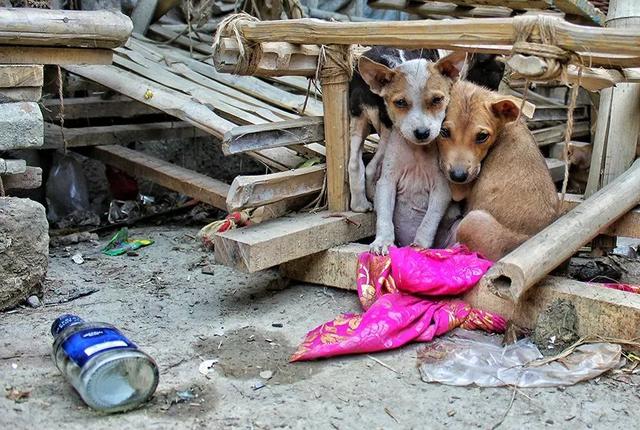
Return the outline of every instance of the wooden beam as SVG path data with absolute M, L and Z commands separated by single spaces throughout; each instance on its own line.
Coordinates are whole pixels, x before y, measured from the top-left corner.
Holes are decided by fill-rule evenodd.
M 250 176 L 235 176 L 227 196 L 227 210 L 231 212 L 253 207 L 257 207 L 284 200 L 292 200 L 321 191 L 324 183 L 326 168 L 325 164 L 270 174 Z
M 144 141 L 178 139 L 189 139 L 208 136 L 207 133 L 186 122 L 178 121 L 166 122 L 104 126 L 69 128 L 65 128 L 64 135 L 68 147 L 78 147 L 123 144 Z M 64 143 L 61 128 L 57 124 L 45 123 L 45 141 L 42 148 L 64 148 Z
M 336 44 L 387 45 L 402 48 L 435 48 L 448 49 L 453 46 L 470 45 L 488 46 L 503 45 L 511 45 L 515 40 L 515 22 L 522 21 L 523 17 L 508 18 L 465 19 L 453 20 L 380 21 L 373 27 L 369 23 L 339 22 L 328 22 L 306 19 L 260 22 L 241 20 L 235 23 L 235 27 L 245 39 L 251 42 L 271 42 L 278 41 L 299 44 L 308 44 L 312 43 L 326 45 Z M 596 28 L 571 24 L 556 17 L 555 32 L 558 47 L 575 53 L 589 46 L 589 53 L 583 54 L 588 58 L 594 53 L 615 53 L 621 55 L 640 56 L 640 34 L 633 32 L 612 28 Z M 611 64 L 616 64 L 616 58 L 611 57 Z
M 245 51 L 242 56 L 236 40 L 232 38 L 222 38 L 214 51 L 213 59 L 216 69 L 221 72 L 237 74 L 248 74 L 252 76 L 282 76 L 285 69 L 288 76 L 312 76 L 316 73 L 318 65 L 318 57 L 320 53 L 320 47 L 314 44 L 300 45 L 278 42 L 270 42 L 259 44 L 259 50 Z M 248 55 L 250 60 L 245 60 Z
M 578 336 L 599 336 L 631 340 L 640 336 L 640 295 L 605 288 L 596 284 L 590 284 L 562 278 L 547 277 L 536 286 L 524 300 L 516 313 L 514 303 L 499 298 L 480 286 L 476 286 L 472 291 L 464 296 L 464 300 L 476 308 L 498 313 L 515 322 L 522 327 L 531 329 L 535 326 L 538 315 L 554 302 L 561 299 L 570 301 L 576 308 L 578 319 Z M 297 281 L 323 285 L 350 290 L 356 290 L 357 257 L 360 253 L 368 251 L 368 245 L 350 243 L 331 248 L 322 252 L 285 263 L 279 267 L 283 275 Z
M 419 16 L 423 18 L 434 18 L 434 16 L 451 17 L 481 18 L 494 17 L 507 17 L 513 15 L 513 10 L 507 7 L 483 6 L 463 7 L 449 2 L 439 1 L 427 1 L 401 0 L 371 0 L 367 2 L 369 7 L 376 9 L 399 10 Z
M 222 210 L 226 210 L 225 201 L 229 186 L 222 182 L 191 170 L 175 165 L 143 153 L 120 146 L 104 146 L 100 147 L 93 147 L 85 153 L 91 157 L 113 166 L 134 176 L 148 179 L 167 188 L 197 199 Z
M 133 23 L 133 31 L 140 34 L 145 34 L 153 19 L 155 11 L 158 5 L 158 0 L 138 0 L 131 14 L 131 19 Z
M 0 63 L 6 64 L 47 65 L 104 65 L 111 64 L 113 55 L 113 51 L 109 49 L 62 48 L 56 47 L 48 47 L 16 46 L 0 45 Z
M 164 115 L 164 112 L 124 96 L 116 96 L 111 98 L 105 99 L 95 96 L 90 97 L 68 98 L 64 98 L 64 112 L 65 120 L 87 119 L 116 117 L 123 118 L 130 118 L 142 115 L 150 115 L 157 114 Z M 45 108 L 41 110 L 46 121 L 53 122 L 59 120 L 60 109 L 61 101 L 57 98 L 51 98 L 41 101 Z
M 246 272 L 254 272 L 275 266 L 285 262 L 319 252 L 340 244 L 372 236 L 375 232 L 375 216 L 371 213 L 356 213 L 348 212 L 332 215 L 324 212 L 300 214 L 289 217 L 283 217 L 256 225 L 228 231 L 216 235 L 214 240 L 216 262 Z
M 42 184 L 42 169 L 38 167 L 32 167 L 28 166 L 23 173 L 3 175 L 2 180 L 5 190 L 13 190 L 34 189 L 39 188 Z
M 344 69 L 338 63 L 349 64 L 349 48 L 335 45 L 325 47 L 331 55 L 327 54 L 325 63 L 320 73 L 323 93 L 324 121 L 324 128 L 326 152 L 327 174 L 327 200 L 329 210 L 338 212 L 348 210 L 349 206 L 349 191 L 347 169 L 349 153 L 349 122 L 348 95 L 350 78 Z
M 120 12 L 104 10 L 100 11 L 85 11 L 27 8 L 2 8 L 0 12 L 0 45 L 11 45 L 54 46 L 91 48 L 115 48 L 125 43 L 132 31 L 133 26 L 131 20 Z
M 43 65 L 0 65 L 0 88 L 27 87 L 42 87 L 43 83 Z
M 322 117 L 306 117 L 293 120 L 283 121 L 267 124 L 240 126 L 229 131 L 224 135 L 222 148 L 224 153 L 228 155 L 269 148 L 273 148 L 292 145 L 305 144 L 316 142 L 320 142 L 324 140 L 324 123 Z

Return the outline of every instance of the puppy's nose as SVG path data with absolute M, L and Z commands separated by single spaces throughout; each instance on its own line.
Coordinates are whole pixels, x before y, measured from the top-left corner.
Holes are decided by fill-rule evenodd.
M 456 182 L 461 183 L 466 181 L 468 177 L 468 172 L 464 169 L 453 169 L 449 171 L 449 173 L 450 179 L 454 182 Z
M 430 135 L 430 130 L 427 128 L 419 128 L 414 130 L 414 135 L 416 139 L 422 141 L 428 139 Z

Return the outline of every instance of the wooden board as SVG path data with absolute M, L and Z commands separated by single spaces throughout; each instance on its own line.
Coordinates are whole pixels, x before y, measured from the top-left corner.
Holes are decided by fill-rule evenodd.
M 561 124 L 559 125 L 540 129 L 531 131 L 534 137 L 539 146 L 547 145 L 563 141 L 566 130 L 566 124 Z M 590 127 L 588 121 L 580 121 L 575 123 L 574 124 L 572 138 L 584 137 L 590 135 Z
M 454 17 L 484 18 L 489 17 L 507 17 L 512 15 L 513 11 L 506 7 L 488 7 L 484 6 L 474 7 L 461 7 L 453 3 L 449 3 L 442 1 L 424 1 L 402 0 L 368 0 L 368 6 L 375 9 L 398 10 L 417 15 L 423 18 Z
M 464 297 L 465 301 L 477 308 L 499 313 L 510 319 L 515 316 L 515 321 L 518 325 L 529 328 L 534 326 L 538 316 L 549 305 L 559 299 L 566 299 L 575 305 L 579 321 L 578 326 L 579 336 L 600 336 L 624 339 L 634 339 L 640 336 L 640 295 L 605 288 L 563 278 L 548 277 L 533 288 L 517 314 L 512 303 L 501 299 L 486 290 L 477 287 Z M 280 266 L 283 275 L 298 281 L 352 290 L 356 290 L 357 255 L 368 250 L 368 245 L 351 243 L 331 248 L 323 252 L 286 263 Z
M 46 65 L 104 65 L 111 64 L 113 55 L 113 51 L 109 49 L 60 48 L 56 47 L 11 46 L 4 45 L 0 45 L 0 64 L 7 64 Z
M 324 140 L 324 126 L 322 117 L 308 117 L 293 120 L 276 122 L 268 124 L 243 126 L 237 127 L 224 134 L 222 148 L 224 153 L 228 155 L 269 148 L 300 144 L 305 144 Z
M 0 65 L 0 88 L 25 87 L 41 87 L 43 84 L 43 65 Z
M 92 48 L 115 48 L 125 43 L 131 33 L 133 26 L 131 20 L 120 12 L 104 10 L 98 11 L 86 11 L 28 8 L 0 8 L 0 44 L 5 45 L 50 46 Z
M 165 122 L 103 126 L 72 128 L 65 128 L 64 135 L 68 148 L 75 147 L 124 144 L 140 141 L 145 141 L 179 139 L 189 139 L 208 136 L 207 133 L 186 122 L 178 121 Z M 45 127 L 45 140 L 42 148 L 63 148 L 64 144 L 60 126 L 46 122 Z
M 160 159 L 120 146 L 92 147 L 86 154 L 91 157 L 122 170 L 134 176 L 148 179 L 165 187 L 202 201 L 222 210 L 226 209 L 225 201 L 229 186 L 222 182 L 191 170 L 172 164 Z
M 301 168 L 289 171 L 270 174 L 250 176 L 237 176 L 232 183 L 227 198 L 227 210 L 231 212 L 253 207 L 257 207 L 284 200 L 293 200 L 311 194 L 320 192 L 323 187 L 326 169 L 326 165 L 322 164 L 316 166 Z
M 2 176 L 2 180 L 5 190 L 18 190 L 39 188 L 42 184 L 42 169 L 38 167 L 30 167 L 29 165 L 23 173 L 11 174 Z
M 299 214 L 289 217 L 283 217 L 256 225 L 228 231 L 216 235 L 214 240 L 216 262 L 246 272 L 254 272 L 272 267 L 291 260 L 319 252 L 340 244 L 372 236 L 375 232 L 374 214 L 370 213 L 355 213 L 331 214 L 325 211 L 317 213 Z
M 158 114 L 164 115 L 164 112 L 124 96 L 116 96 L 111 98 L 105 99 L 95 96 L 90 97 L 64 98 L 64 110 L 65 120 L 118 117 L 119 118 L 131 118 L 136 116 Z M 45 120 L 50 122 L 59 120 L 60 108 L 60 100 L 57 98 L 43 100 L 44 109 L 42 109 L 43 116 Z

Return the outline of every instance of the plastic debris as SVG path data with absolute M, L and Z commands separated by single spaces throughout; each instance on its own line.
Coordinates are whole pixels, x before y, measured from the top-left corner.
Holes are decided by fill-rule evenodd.
M 210 359 L 212 360 L 206 360 L 204 361 L 200 364 L 198 369 L 200 373 L 206 376 L 213 371 L 213 369 L 214 365 L 218 363 L 218 360 L 214 359 Z
M 81 253 L 75 253 L 71 258 L 73 262 L 79 265 L 84 263 L 85 260 L 84 259 Z
M 115 256 L 121 255 L 140 248 L 154 243 L 154 241 L 150 239 L 129 239 L 128 234 L 128 229 L 124 227 L 116 233 L 105 247 L 101 251 L 104 255 Z
M 459 330 L 447 336 L 437 339 L 421 348 L 418 353 L 418 365 L 422 380 L 426 382 L 437 382 L 448 385 L 461 386 L 474 385 L 484 387 L 495 387 L 508 385 L 522 388 L 566 386 L 594 378 L 614 368 L 619 367 L 624 359 L 621 358 L 622 350 L 620 345 L 608 343 L 592 343 L 579 345 L 570 354 L 561 356 L 557 359 L 542 361 L 543 357 L 537 347 L 527 338 L 505 347 L 501 345 L 501 336 L 489 335 L 476 331 Z

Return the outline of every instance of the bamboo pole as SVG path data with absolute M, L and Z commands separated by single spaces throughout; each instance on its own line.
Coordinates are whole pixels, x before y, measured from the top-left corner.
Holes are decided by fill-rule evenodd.
M 640 130 L 640 123 L 637 119 L 640 115 L 640 84 L 630 83 L 620 83 L 614 88 L 609 88 L 600 92 L 599 114 L 597 120 L 591 164 L 585 195 L 587 197 L 608 184 L 628 168 L 635 158 L 637 141 Z M 640 2 L 633 0 L 611 0 L 605 26 L 612 28 L 633 28 L 637 29 L 640 24 Z M 616 247 L 616 238 L 609 236 L 598 236 L 592 244 L 592 249 L 595 255 L 601 255 Z
M 83 11 L 16 8 L 0 9 L 0 45 L 64 46 L 69 47 L 98 48 L 113 48 L 123 45 L 131 34 L 133 27 L 131 20 L 123 14 L 115 11 Z
M 346 45 L 352 44 L 371 45 L 387 45 L 402 48 L 439 48 L 446 49 L 462 45 L 486 46 L 511 45 L 515 40 L 515 23 L 524 17 L 500 18 L 441 20 L 391 21 L 377 22 L 374 27 L 370 23 L 350 22 L 329 22 L 307 19 L 261 22 L 239 20 L 236 24 L 242 36 L 250 42 L 285 42 L 297 44 Z M 597 28 L 572 24 L 556 17 L 555 31 L 558 47 L 578 53 L 588 47 L 589 52 L 584 54 L 588 58 L 591 53 L 611 53 L 614 48 L 616 54 L 623 55 L 640 56 L 640 32 L 615 28 Z M 617 57 L 611 56 L 610 60 L 612 65 L 617 64 Z
M 340 212 L 348 210 L 349 192 L 347 173 L 347 166 L 349 150 L 349 127 L 348 94 L 350 77 L 346 68 L 350 68 L 349 55 L 349 47 L 339 46 L 326 46 L 326 60 L 320 73 L 323 93 L 324 121 L 327 173 L 327 191 L 328 207 L 330 211 Z
M 518 303 L 523 297 L 526 291 L 592 239 L 625 214 L 640 202 L 640 159 L 628 170 L 602 189 L 496 263 L 483 277 L 481 284 L 500 297 Z

